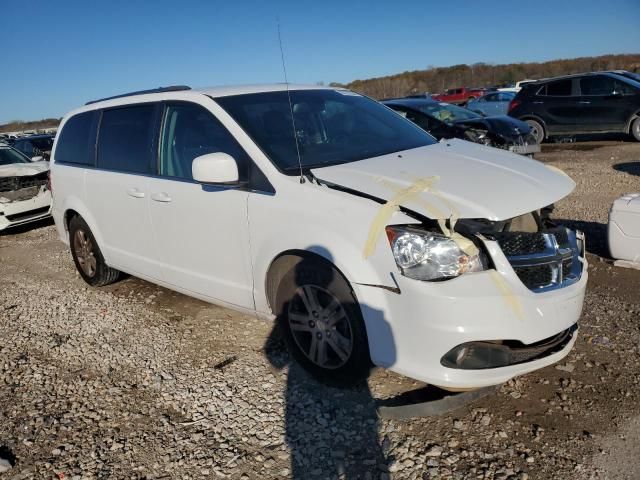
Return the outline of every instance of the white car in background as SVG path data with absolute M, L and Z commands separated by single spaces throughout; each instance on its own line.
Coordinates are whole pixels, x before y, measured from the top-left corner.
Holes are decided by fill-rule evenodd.
M 20 152 L 6 145 L 0 144 L 0 230 L 15 226 L 37 221 L 50 216 L 51 200 L 51 194 L 48 181 L 49 163 L 45 161 L 35 162 Z
M 524 85 L 528 84 L 529 83 L 535 82 L 538 80 L 527 79 L 525 80 L 517 81 L 514 87 L 510 87 L 498 88 L 497 91 L 502 92 L 512 92 L 516 93 L 520 91 Z
M 368 374 L 372 364 L 445 388 L 462 389 L 494 385 L 553 363 L 566 356 L 574 344 L 588 276 L 581 233 L 553 224 L 543 209 L 570 193 L 576 185 L 566 174 L 520 155 L 459 140 L 438 141 L 382 104 L 345 89 L 278 85 L 194 89 L 171 87 L 94 101 L 64 116 L 52 153 L 53 215 L 61 239 L 68 244 L 80 276 L 93 287 L 115 282 L 122 271 L 197 298 L 280 322 L 291 352 L 310 372 L 329 382 L 348 382 Z

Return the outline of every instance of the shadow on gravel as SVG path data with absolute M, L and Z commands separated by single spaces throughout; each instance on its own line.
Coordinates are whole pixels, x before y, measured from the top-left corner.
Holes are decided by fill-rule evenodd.
M 353 294 L 342 278 L 319 263 L 302 260 L 282 279 L 276 307 L 278 317 L 263 349 L 271 365 L 279 370 L 288 366 L 287 382 L 285 394 L 285 440 L 291 452 L 291 467 L 290 478 L 297 480 L 313 478 L 334 479 L 378 478 L 389 464 L 379 440 L 379 421 L 375 402 L 366 379 L 360 375 L 345 386 L 335 387 L 319 382 L 303 369 L 300 363 L 306 363 L 312 369 L 315 362 L 326 366 L 322 376 L 331 384 L 336 375 L 328 374 L 326 369 L 348 367 L 366 374 L 370 369 L 370 363 L 357 353 L 368 353 L 367 338 L 361 312 L 365 314 L 369 331 L 379 339 L 378 346 L 391 364 L 395 359 L 395 347 L 392 334 L 382 312 L 355 302 Z
M 637 176 L 640 176 L 640 161 L 629 162 L 621 163 L 613 165 L 613 169 L 621 172 L 626 173 Z
M 7 461 L 12 467 L 16 465 L 16 458 L 12 451 L 7 446 L 3 445 L 1 446 L 0 447 L 0 459 Z
M 606 258 L 610 258 L 608 245 L 607 224 L 596 222 L 571 220 L 567 219 L 554 219 L 554 222 L 560 225 L 564 225 L 572 229 L 577 229 L 582 231 L 585 233 L 586 243 L 586 248 L 587 252 Z

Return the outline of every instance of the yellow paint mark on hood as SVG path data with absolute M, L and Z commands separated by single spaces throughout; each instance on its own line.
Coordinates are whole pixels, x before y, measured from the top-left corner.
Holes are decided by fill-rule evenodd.
M 365 259 L 369 257 L 373 254 L 379 238 L 383 232 L 388 222 L 401 205 L 415 198 L 421 193 L 430 189 L 440 178 L 436 176 L 422 178 L 416 179 L 412 184 L 405 188 L 399 189 L 394 196 L 385 203 L 378 211 L 371 225 L 365 244 L 363 255 Z

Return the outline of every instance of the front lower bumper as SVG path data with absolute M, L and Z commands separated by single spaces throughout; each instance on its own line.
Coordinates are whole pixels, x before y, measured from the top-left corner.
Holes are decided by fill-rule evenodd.
M 485 242 L 496 269 L 468 274 L 443 282 L 422 282 L 395 275 L 400 294 L 374 287 L 356 285 L 356 294 L 361 304 L 369 338 L 370 352 L 374 363 L 415 379 L 450 389 L 478 388 L 497 384 L 557 362 L 568 354 L 576 340 L 576 333 L 559 351 L 528 361 L 503 367 L 472 370 L 451 368 L 442 365 L 441 358 L 455 347 L 468 342 L 513 341 L 531 345 L 554 336 L 574 326 L 581 315 L 587 280 L 587 262 L 582 258 L 582 275 L 577 282 L 562 288 L 536 293 L 525 287 L 495 242 Z
M 51 216 L 51 203 L 52 199 L 50 190 L 43 188 L 38 194 L 31 198 L 24 200 L 14 201 L 6 203 L 0 203 L 0 230 L 15 226 L 37 221 Z
M 519 145 L 517 144 L 508 146 L 508 150 L 514 153 L 525 155 L 530 155 L 541 152 L 540 144 L 534 143 L 536 144 L 529 144 Z

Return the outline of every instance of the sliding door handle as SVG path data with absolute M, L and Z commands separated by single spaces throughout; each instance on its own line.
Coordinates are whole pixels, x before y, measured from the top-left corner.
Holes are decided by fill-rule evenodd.
M 136 188 L 132 188 L 127 190 L 127 194 L 132 197 L 137 198 L 143 198 L 145 197 L 145 193 Z
M 165 192 L 158 192 L 160 193 L 155 193 L 151 195 L 152 200 L 159 202 L 167 203 L 172 201 L 172 198 Z

